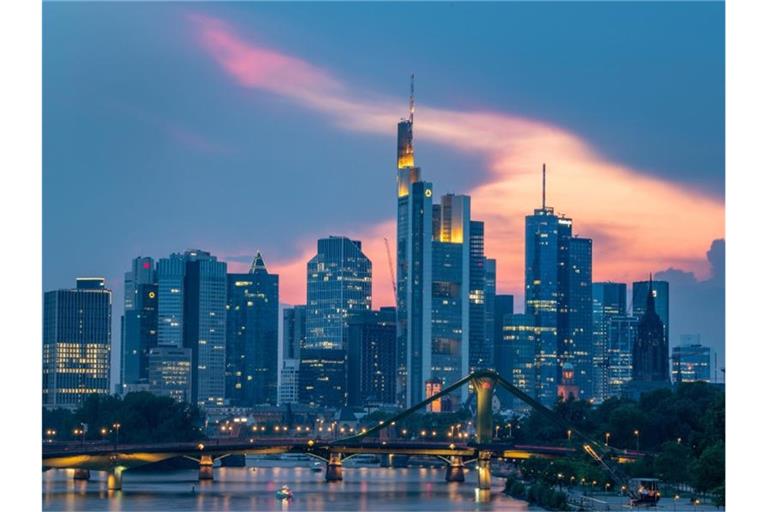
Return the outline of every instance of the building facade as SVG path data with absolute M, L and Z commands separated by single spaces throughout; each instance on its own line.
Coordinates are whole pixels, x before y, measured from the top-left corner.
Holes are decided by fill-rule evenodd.
M 632 379 L 632 365 L 633 349 L 637 338 L 638 318 L 633 316 L 617 315 L 611 317 L 608 322 L 606 340 L 606 385 L 603 400 L 613 397 L 620 397 L 625 395 L 626 388 Z
M 669 302 L 670 296 L 669 283 L 665 281 L 648 280 L 644 281 L 633 282 L 632 289 L 632 315 L 641 318 L 646 310 L 647 296 L 651 287 L 654 298 L 654 303 L 657 314 L 661 320 L 664 327 L 665 336 L 669 345 L 669 329 L 670 313 Z
M 394 308 L 382 308 L 381 310 L 355 314 L 349 318 L 348 328 L 348 406 L 357 407 L 371 404 L 384 405 L 395 405 L 396 375 L 396 329 Z
M 593 325 L 592 348 L 593 386 L 593 397 L 597 402 L 601 402 L 608 398 L 608 346 L 609 326 L 612 319 L 618 317 L 627 315 L 627 288 L 625 283 L 603 282 L 597 282 L 592 285 L 593 305 L 592 309 Z M 631 344 L 629 344 L 629 352 L 631 357 Z
M 493 345 L 486 335 L 487 311 L 487 276 L 485 267 L 486 261 L 484 247 L 484 223 L 480 221 L 470 220 L 469 258 L 469 289 L 468 293 L 469 321 L 468 341 L 469 345 L 469 359 L 468 366 L 470 371 L 478 369 L 486 369 L 493 368 Z M 495 268 L 494 270 L 494 291 L 495 289 Z
M 245 406 L 277 402 L 278 348 L 279 276 L 268 272 L 261 254 L 257 253 L 248 273 L 240 274 L 227 274 L 226 353 L 226 397 L 230 405 Z
M 665 328 L 662 320 L 655 310 L 655 301 L 654 284 L 652 281 L 647 291 L 646 304 L 643 314 L 638 320 L 637 337 L 633 347 L 632 366 L 632 381 L 629 387 L 631 397 L 637 397 L 644 392 L 663 387 L 668 387 L 670 383 L 669 372 L 669 350 Z
M 501 376 L 528 395 L 534 398 L 538 385 L 537 358 L 540 329 L 534 316 L 529 314 L 503 314 L 502 339 L 497 348 L 497 370 Z M 527 410 L 528 406 L 504 389 L 498 388 L 497 391 L 502 407 L 520 412 Z M 507 305 L 512 306 L 511 299 Z
M 107 289 L 103 278 L 78 278 L 74 289 L 65 289 L 46 292 L 44 296 L 43 333 L 43 366 L 42 401 L 45 408 L 76 408 L 91 393 L 110 394 L 111 317 L 112 301 L 111 290 Z
M 673 348 L 672 355 L 672 381 L 676 384 L 691 382 L 710 382 L 711 378 L 711 352 L 709 347 L 704 346 L 699 343 L 684 343 Z M 686 339 L 689 335 L 680 337 Z
M 131 270 L 125 273 L 125 280 L 124 311 L 121 323 L 121 377 L 122 393 L 134 386 L 148 383 L 149 363 L 148 356 L 151 349 L 158 345 L 158 290 L 153 259 L 148 257 L 139 257 L 132 261 Z
M 149 362 L 149 371 L 148 375 L 149 391 L 160 396 L 168 396 L 179 402 L 186 403 L 192 403 L 191 372 L 192 353 L 190 349 L 171 346 L 158 346 L 149 350 L 148 358 Z
M 282 357 L 285 359 L 298 359 L 301 348 L 305 345 L 306 337 L 306 306 L 299 305 L 293 307 L 284 309 L 283 314 L 283 348 Z

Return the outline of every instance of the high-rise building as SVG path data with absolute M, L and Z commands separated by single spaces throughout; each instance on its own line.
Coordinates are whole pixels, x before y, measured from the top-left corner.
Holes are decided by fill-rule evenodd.
M 346 329 L 349 316 L 370 311 L 372 296 L 372 263 L 363 252 L 361 242 L 338 236 L 318 240 L 317 253 L 307 264 L 306 341 L 300 352 L 300 383 L 299 396 L 301 402 L 337 406 L 346 402 L 347 395 L 346 378 Z
M 608 398 L 608 332 L 611 319 L 617 317 L 627 315 L 626 300 L 627 293 L 626 284 L 610 282 L 599 282 L 592 285 L 593 300 L 592 304 L 593 328 L 592 340 L 593 396 L 596 401 L 601 402 Z M 631 343 L 629 352 L 631 356 Z
M 340 236 L 332 236 L 317 241 L 317 254 L 307 264 L 306 348 L 344 349 L 344 331 L 348 315 L 360 312 L 370 311 L 372 298 L 372 267 L 370 259 L 363 253 L 361 242 Z
M 261 254 L 257 252 L 250 269 L 248 273 L 227 273 L 226 360 L 226 397 L 231 405 L 240 406 L 252 406 L 257 404 L 270 403 L 275 404 L 277 400 L 278 354 L 278 275 L 268 273 Z
M 668 387 L 670 383 L 669 374 L 669 351 L 666 333 L 662 320 L 655 310 L 655 284 L 651 281 L 647 291 L 646 304 L 644 311 L 638 322 L 637 333 L 637 338 L 633 347 L 632 368 L 632 381 L 629 387 L 631 397 L 637 397 L 644 392 L 663 387 Z
M 183 347 L 183 339 L 184 279 L 186 268 L 185 254 L 173 253 L 169 257 L 160 259 L 157 264 L 156 276 L 158 287 L 158 345 Z
M 486 261 L 484 250 L 484 222 L 470 220 L 469 283 L 469 331 L 468 335 L 469 347 L 469 370 L 493 368 L 493 345 L 486 336 L 487 308 L 486 302 L 487 276 L 485 267 Z
M 150 392 L 162 396 L 167 396 L 183 403 L 190 403 L 192 394 L 191 383 L 191 367 L 192 355 L 190 349 L 180 348 L 173 346 L 158 346 L 150 349 L 148 354 L 149 366 L 148 379 Z
M 496 368 L 496 363 L 495 359 L 496 355 L 495 322 L 496 282 L 496 260 L 491 258 L 484 258 L 484 262 L 485 286 L 484 290 L 485 306 L 485 342 L 487 349 L 492 353 L 492 359 L 490 367 Z
M 433 206 L 432 276 L 431 323 L 431 378 L 441 380 L 444 388 L 458 380 L 469 372 L 470 334 L 470 241 L 470 197 L 461 195 L 447 194 L 441 198 L 441 204 Z M 452 394 L 450 402 L 443 400 L 447 407 L 452 409 L 467 398 L 467 388 L 463 387 Z M 484 304 L 475 311 L 481 314 L 479 328 L 481 334 L 484 327 Z M 477 282 L 476 286 L 482 289 L 483 283 Z
M 156 279 L 154 262 L 151 257 L 137 257 L 131 261 L 131 270 L 125 273 L 124 282 L 124 312 L 121 318 L 121 358 L 120 375 L 121 391 L 125 392 L 137 385 L 145 385 L 148 381 L 148 354 L 150 349 L 158 345 L 158 289 Z
M 651 283 L 656 311 L 661 320 L 664 327 L 665 336 L 669 345 L 669 322 L 670 318 L 669 297 L 669 283 L 665 281 L 649 281 L 643 281 L 633 282 L 632 289 L 632 315 L 640 318 L 645 313 L 646 307 L 647 297 Z
M 681 345 L 673 348 L 672 357 L 672 380 L 675 384 L 700 381 L 705 382 L 710 382 L 711 376 L 711 363 L 710 348 L 697 343 L 690 343 L 691 339 L 700 339 L 700 335 L 683 335 L 681 338 Z
M 226 263 L 217 261 L 216 257 L 207 252 L 198 250 L 189 250 L 184 253 L 183 302 L 182 312 L 183 324 L 182 332 L 183 347 L 189 349 L 192 357 L 191 392 L 191 402 L 202 407 L 214 407 L 224 405 L 225 395 L 226 335 L 226 314 L 227 268 Z M 161 310 L 163 298 L 161 294 Z
M 293 307 L 284 309 L 283 314 L 283 353 L 282 355 L 284 359 L 298 359 L 302 347 L 304 346 L 306 338 L 306 306 L 298 305 Z
M 347 353 L 346 349 L 326 348 L 306 348 L 301 351 L 300 357 L 299 380 L 299 401 L 305 404 L 334 407 L 345 405 L 347 401 Z
M 533 397 L 536 392 L 537 385 L 536 358 L 541 328 L 536 325 L 536 320 L 532 314 L 505 314 L 503 318 L 502 339 L 497 348 L 497 370 L 500 375 L 526 394 Z M 527 410 L 527 405 L 503 389 L 498 389 L 497 392 L 503 407 L 519 411 Z M 512 306 L 510 299 L 507 305 Z M 497 306 L 501 303 L 497 302 Z
M 544 186 L 542 197 L 542 207 L 535 209 L 533 214 L 526 216 L 525 247 L 525 289 L 526 313 L 532 315 L 539 330 L 536 353 L 536 377 L 535 398 L 546 404 L 554 403 L 558 384 L 562 375 L 559 366 L 568 361 L 574 365 L 576 384 L 583 390 L 591 391 L 591 301 L 591 240 L 574 237 L 572 233 L 572 219 L 556 215 L 553 208 L 546 206 Z
M 495 369 L 500 373 L 505 370 L 504 366 L 505 362 L 500 355 L 500 351 L 503 341 L 503 329 L 505 316 L 514 314 L 514 296 L 509 294 L 497 294 L 494 299 L 493 322 L 493 333 L 494 355 Z
M 348 405 L 355 407 L 370 404 L 395 404 L 396 366 L 396 341 L 395 308 L 381 308 L 381 310 L 355 314 L 350 316 L 348 326 Z
M 578 388 L 579 395 L 577 399 L 593 399 L 593 365 L 592 356 L 593 352 L 592 323 L 592 239 L 573 237 L 569 239 L 568 258 L 568 271 L 566 275 L 565 297 L 563 303 L 567 308 L 565 329 L 559 327 L 559 355 L 562 365 L 569 362 L 572 366 L 573 374 L 573 389 Z M 561 379 L 570 374 L 570 368 L 567 372 L 564 368 L 561 372 Z
M 299 402 L 299 384 L 300 360 L 291 358 L 283 358 L 280 373 L 280 384 L 278 392 L 278 405 L 289 404 L 294 404 Z
M 47 408 L 76 408 L 90 393 L 110 394 L 111 309 L 111 290 L 105 288 L 104 278 L 77 278 L 75 289 L 64 289 L 46 292 L 44 296 L 43 355 L 43 375 L 42 396 L 43 406 Z
M 638 317 L 621 315 L 611 315 L 606 330 L 606 382 L 603 400 L 613 397 L 619 397 L 625 395 L 626 388 L 632 379 L 632 351 L 637 338 Z

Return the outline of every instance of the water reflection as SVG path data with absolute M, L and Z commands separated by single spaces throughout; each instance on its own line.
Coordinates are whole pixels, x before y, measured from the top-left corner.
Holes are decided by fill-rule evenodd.
M 157 473 L 126 471 L 123 475 L 123 491 L 106 491 L 106 473 L 93 471 L 89 482 L 72 480 L 71 471 L 51 470 L 43 473 L 43 510 L 109 511 L 140 510 L 171 511 L 191 510 L 208 511 L 274 510 L 282 512 L 312 510 L 324 511 L 381 510 L 441 510 L 527 510 L 527 504 L 502 495 L 503 480 L 494 479 L 491 495 L 477 496 L 474 475 L 468 471 L 465 483 L 446 483 L 444 468 L 410 468 L 344 467 L 344 481 L 332 483 L 324 482 L 324 473 L 312 472 L 310 465 L 287 467 L 288 462 L 249 460 L 249 465 L 258 464 L 252 468 L 215 468 L 213 481 L 197 481 L 197 471 L 192 470 Z M 295 492 L 293 500 L 277 500 L 274 492 L 285 483 Z

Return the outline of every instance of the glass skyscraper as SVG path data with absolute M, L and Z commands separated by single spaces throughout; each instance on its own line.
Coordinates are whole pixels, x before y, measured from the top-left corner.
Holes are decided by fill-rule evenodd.
M 227 274 L 226 353 L 226 397 L 230 405 L 245 406 L 277 402 L 278 331 L 278 276 L 268 272 L 260 253 L 257 253 L 248 273 Z
M 484 222 L 471 220 L 470 225 L 469 278 L 469 364 L 469 371 L 477 369 L 493 367 L 493 345 L 486 336 L 487 310 L 486 304 L 487 300 L 486 293 L 487 288 L 486 259 L 484 253 Z
M 381 310 L 355 314 L 350 317 L 348 327 L 348 406 L 364 406 L 368 404 L 386 404 L 390 405 L 395 403 L 396 365 L 396 343 L 395 308 L 382 308 Z
M 298 359 L 301 348 L 305 345 L 306 337 L 306 306 L 300 305 L 284 309 L 283 314 L 283 349 L 282 357 L 285 359 Z
M 122 392 L 130 391 L 132 385 L 143 385 L 147 383 L 149 367 L 148 358 L 149 350 L 158 344 L 158 289 L 156 279 L 154 260 L 150 257 L 138 257 L 132 260 L 131 269 L 125 273 L 124 284 L 124 311 L 121 321 L 121 351 L 120 382 L 122 386 Z
M 458 380 L 469 372 L 470 340 L 470 236 L 470 197 L 462 195 L 447 194 L 441 198 L 440 204 L 433 206 L 432 275 L 431 322 L 431 379 L 440 379 L 443 388 Z M 475 311 L 480 316 L 476 317 L 480 344 L 484 335 L 484 304 L 480 303 Z M 466 386 L 452 394 L 450 408 L 456 407 L 467 398 Z M 476 288 L 481 294 L 484 286 L 484 275 L 482 271 L 476 277 Z M 444 405 L 449 401 L 443 400 Z
M 490 367 L 496 368 L 496 363 L 495 359 L 496 355 L 495 322 L 496 275 L 496 260 L 491 258 L 484 258 L 484 262 L 485 286 L 484 290 L 485 306 L 485 342 L 487 349 L 491 352 L 492 356 Z
M 306 341 L 300 352 L 300 401 L 327 405 L 338 405 L 346 402 L 346 354 L 347 346 L 345 338 L 348 315 L 371 311 L 372 291 L 372 267 L 370 259 L 363 253 L 361 242 L 338 236 L 317 240 L 317 254 L 307 263 Z
M 44 296 L 43 331 L 43 366 L 42 401 L 45 408 L 75 408 L 91 393 L 110 394 L 111 317 L 112 299 L 111 290 L 105 288 L 104 278 L 77 278 L 76 289 L 65 289 L 46 292 Z
M 606 361 L 606 387 L 603 399 L 624 396 L 626 387 L 632 379 L 632 352 L 637 336 L 637 329 L 638 321 L 637 317 L 621 315 L 612 315 L 608 321 L 607 332 Z
M 627 309 L 627 288 L 625 283 L 599 282 L 592 285 L 593 303 L 592 313 L 593 317 L 592 363 L 593 369 L 593 396 L 597 402 L 604 401 L 608 396 L 608 345 L 609 324 L 613 318 L 626 315 Z
M 536 370 L 538 345 L 540 337 L 540 330 L 533 315 L 525 314 L 505 314 L 503 318 L 502 339 L 497 348 L 497 370 L 499 374 L 529 396 L 535 396 L 538 383 L 538 374 Z M 503 407 L 512 409 L 519 412 L 527 410 L 528 406 L 505 390 L 498 387 L 497 392 Z
M 557 397 L 557 386 L 560 382 L 562 363 L 572 363 L 575 371 L 574 383 L 579 387 L 581 397 L 586 398 L 591 394 L 592 366 L 591 356 L 592 332 L 592 290 L 591 286 L 592 256 L 590 239 L 574 237 L 572 233 L 572 219 L 554 214 L 553 207 L 547 207 L 543 198 L 542 207 L 534 210 L 533 214 L 526 216 L 525 228 L 525 291 L 526 313 L 533 316 L 538 332 L 536 355 L 536 375 L 535 398 L 546 404 L 553 404 Z

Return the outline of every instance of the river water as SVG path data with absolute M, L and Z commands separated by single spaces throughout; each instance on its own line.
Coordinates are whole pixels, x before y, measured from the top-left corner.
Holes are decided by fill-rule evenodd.
M 344 467 L 343 482 L 325 483 L 324 472 L 313 472 L 308 462 L 252 460 L 248 458 L 248 468 L 215 468 L 215 481 L 198 482 L 196 470 L 158 472 L 126 471 L 123 475 L 123 491 L 111 492 L 106 490 L 106 473 L 93 471 L 89 482 L 73 481 L 72 470 L 49 470 L 43 474 L 43 509 L 78 511 L 254 511 L 374 511 L 529 510 L 527 503 L 502 495 L 504 481 L 494 477 L 491 503 L 477 503 L 475 497 L 476 474 L 467 470 L 465 483 L 446 483 L 444 468 L 410 468 Z M 284 484 L 290 486 L 295 496 L 291 501 L 279 501 L 274 492 Z

